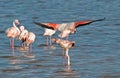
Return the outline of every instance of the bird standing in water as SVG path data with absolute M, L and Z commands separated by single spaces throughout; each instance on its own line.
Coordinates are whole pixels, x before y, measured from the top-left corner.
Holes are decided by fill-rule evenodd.
M 32 44 L 35 40 L 35 36 L 36 37 L 34 33 L 32 32 L 30 32 L 23 27 L 25 26 L 20 26 L 21 33 L 20 34 L 18 38 L 20 40 L 23 42 L 22 47 L 22 49 L 27 49 L 25 48 L 30 47 L 30 52 L 32 52 Z
M 46 45 L 48 46 L 50 44 L 50 46 L 52 46 L 52 41 L 51 40 L 52 39 L 52 35 L 55 34 L 56 31 L 55 30 L 49 29 L 48 28 L 45 28 L 45 31 L 44 34 L 42 35 L 47 36 L 47 41 L 46 41 Z M 50 36 L 49 42 L 48 42 L 48 36 Z M 50 43 L 49 43 L 50 42 Z
M 28 35 L 25 41 L 25 45 L 26 43 L 30 48 L 30 53 L 32 53 L 32 44 L 35 40 L 36 36 L 33 32 L 28 32 Z
M 72 42 L 64 40 L 56 38 L 53 38 L 52 41 L 53 41 L 59 45 L 61 46 L 59 47 L 62 47 L 65 52 L 65 56 L 67 57 L 67 65 L 70 65 L 70 58 L 68 53 L 70 48 L 71 48 L 75 45 L 75 41 L 70 41 Z M 64 52 L 63 51 L 63 53 L 64 53 Z
M 19 36 L 18 37 L 19 40 L 22 41 L 22 47 L 26 47 L 26 46 L 25 42 L 28 36 L 28 30 L 26 30 L 24 26 L 20 26 L 20 32 L 21 32 Z
M 19 28 L 16 26 L 20 24 L 18 19 L 15 19 L 13 22 L 13 26 L 7 29 L 6 31 L 6 35 L 9 39 L 10 37 L 10 44 L 11 48 L 14 48 L 14 38 L 19 36 L 20 32 Z

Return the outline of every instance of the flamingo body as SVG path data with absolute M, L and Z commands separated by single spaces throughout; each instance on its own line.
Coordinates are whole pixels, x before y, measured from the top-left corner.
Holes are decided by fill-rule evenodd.
M 63 38 L 68 36 L 71 32 L 72 31 L 65 29 L 67 30 L 62 31 L 59 35 L 60 38 Z
M 75 41 L 70 41 L 72 42 L 64 40 L 56 38 L 53 38 L 52 41 L 56 42 L 58 44 L 64 49 L 67 50 L 65 49 L 70 49 L 71 48 L 75 45 Z
M 28 30 L 24 29 L 24 26 L 20 26 L 21 33 L 20 34 L 18 38 L 20 39 L 18 40 L 22 40 L 20 41 L 25 42 L 28 35 Z
M 32 44 L 35 40 L 35 36 L 36 37 L 34 33 L 33 32 L 29 32 L 25 42 L 28 44 Z
M 51 29 L 45 28 L 44 36 L 53 36 L 51 35 L 55 34 L 56 31 Z
M 20 30 L 16 27 L 11 27 L 6 30 L 6 34 L 8 38 L 14 38 L 18 36 L 19 36 L 20 32 Z

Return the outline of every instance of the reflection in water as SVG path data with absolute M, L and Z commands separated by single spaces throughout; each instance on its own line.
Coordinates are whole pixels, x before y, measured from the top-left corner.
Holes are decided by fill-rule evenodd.
M 52 45 L 53 46 L 45 46 L 44 48 L 47 50 L 55 50 L 56 48 L 56 47 Z
M 53 77 L 54 78 L 80 78 L 80 76 L 77 72 L 76 70 L 71 69 L 71 65 L 67 63 L 70 63 L 70 56 L 68 54 L 66 57 L 66 54 L 64 58 L 63 56 L 63 64 L 60 68 L 59 66 L 58 69 L 54 72 Z
M 102 78 L 120 78 L 120 73 L 116 73 L 118 72 L 114 73 L 111 73 L 107 74 L 109 73 L 104 74 L 101 76 L 99 77 Z
M 19 63 L 26 63 L 26 61 L 28 61 L 28 59 L 30 60 L 30 59 L 34 59 L 35 58 L 35 55 L 32 52 L 29 52 L 29 51 L 27 47 L 20 47 L 18 49 L 21 52 L 19 56 L 16 56 L 14 55 L 14 49 L 12 50 L 12 56 L 14 57 L 10 60 L 10 64 L 19 64 Z M 27 59 L 27 60 L 26 60 Z
M 76 70 L 72 70 L 70 67 L 70 65 L 68 66 L 64 66 L 64 69 L 63 67 L 59 69 L 54 73 L 54 77 L 52 78 L 80 78 L 80 75 L 76 73 L 78 72 Z
M 19 47 L 18 50 L 23 53 L 23 56 L 27 58 L 35 58 L 34 54 L 33 53 L 31 49 L 30 51 L 28 47 Z

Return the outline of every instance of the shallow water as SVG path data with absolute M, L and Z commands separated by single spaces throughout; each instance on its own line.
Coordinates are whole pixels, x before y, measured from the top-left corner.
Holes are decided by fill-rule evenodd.
M 113 0 L 115 1 L 107 0 L 73 0 L 23 0 L 11 0 L 1 0 L 0 3 L 0 58 L 0 78 L 34 78 L 120 78 L 120 56 L 119 58 L 120 52 L 120 35 L 119 37 L 120 29 L 120 0 Z M 69 52 L 70 59 L 71 65 L 67 67 L 64 62 L 65 59 L 63 58 L 62 54 L 62 50 L 58 45 L 54 44 L 55 48 L 49 48 L 44 46 L 45 42 L 45 37 L 42 36 L 43 32 L 43 28 L 33 24 L 33 21 L 48 22 L 55 22 L 60 23 L 64 22 L 79 21 L 89 19 L 93 20 L 96 19 L 105 18 L 103 17 L 107 18 L 103 21 L 95 22 L 84 27 L 79 27 L 77 30 L 76 34 L 72 35 L 70 35 L 70 41 L 74 40 L 76 42 L 75 47 L 71 48 Z M 4 32 L 6 29 L 12 25 L 12 21 L 17 18 L 18 18 L 22 24 L 23 25 L 30 31 L 34 32 L 37 35 L 36 40 L 33 44 L 33 49 L 32 56 L 26 56 L 27 52 L 28 51 L 20 51 L 19 48 L 21 44 L 21 42 L 17 40 L 15 40 L 14 56 L 12 53 L 13 52 L 10 48 L 9 44 L 9 40 L 6 36 Z M 57 37 L 58 33 L 57 34 L 53 37 Z

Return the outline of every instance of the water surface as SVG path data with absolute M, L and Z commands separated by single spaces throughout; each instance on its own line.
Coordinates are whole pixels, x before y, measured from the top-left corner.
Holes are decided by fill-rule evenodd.
M 113 0 L 115 1 L 107 0 L 56 0 L 22 0 L 1 0 L 0 3 L 0 61 L 0 77 L 3 78 L 58 78 L 120 78 L 120 56 L 119 58 L 120 52 L 120 35 L 119 37 L 120 29 L 120 0 Z M 45 44 L 45 37 L 42 36 L 43 32 L 43 28 L 33 24 L 33 21 L 48 22 L 54 22 L 58 23 L 75 21 L 79 21 L 89 19 L 93 20 L 96 19 L 105 18 L 103 17 L 107 18 L 103 21 L 95 22 L 91 24 L 84 27 L 79 27 L 74 35 L 70 35 L 70 39 L 68 40 L 72 41 L 72 40 L 76 41 L 75 47 L 74 47 L 69 51 L 69 55 L 71 59 L 71 64 L 68 68 L 64 63 L 64 59 L 62 55 L 62 50 L 57 44 L 53 44 L 56 48 L 54 49 L 48 48 L 40 44 Z M 33 32 L 37 35 L 36 40 L 33 44 L 33 56 L 31 57 L 27 57 L 25 56 L 26 52 L 19 51 L 18 47 L 19 48 L 21 44 L 21 42 L 17 40 L 15 40 L 15 47 L 14 51 L 15 53 L 13 56 L 9 44 L 9 40 L 6 36 L 4 32 L 8 27 L 12 26 L 12 22 L 16 18 L 20 20 L 21 24 L 25 26 L 28 30 Z M 57 38 L 58 32 L 57 34 L 53 36 Z

